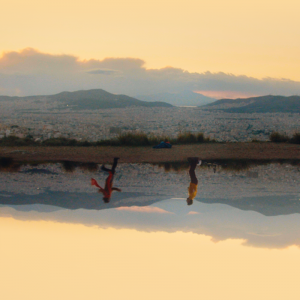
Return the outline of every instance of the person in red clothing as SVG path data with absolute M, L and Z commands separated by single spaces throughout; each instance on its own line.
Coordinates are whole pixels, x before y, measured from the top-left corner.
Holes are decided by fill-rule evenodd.
M 117 188 L 112 186 L 113 182 L 113 178 L 115 173 L 115 171 L 118 161 L 119 158 L 114 158 L 112 169 L 109 169 L 102 165 L 101 170 L 108 172 L 109 174 L 106 180 L 104 189 L 100 186 L 94 178 L 91 179 L 91 184 L 99 188 L 99 192 L 103 194 L 103 200 L 105 203 L 109 203 L 111 196 L 111 195 L 113 191 L 117 191 L 121 192 L 121 189 Z

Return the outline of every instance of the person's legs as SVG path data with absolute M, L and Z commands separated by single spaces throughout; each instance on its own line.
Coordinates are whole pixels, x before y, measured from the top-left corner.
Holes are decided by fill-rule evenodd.
M 115 157 L 113 163 L 112 169 L 109 169 L 104 166 L 106 165 L 102 165 L 101 168 L 101 170 L 108 172 L 112 172 L 114 175 L 115 171 L 119 158 L 117 157 Z
M 108 172 L 109 172 L 112 170 L 107 168 L 106 169 L 105 165 L 102 165 L 101 168 L 101 170 Z
M 189 158 L 188 160 L 190 164 L 189 175 L 190 175 L 191 181 L 192 183 L 197 185 L 198 184 L 198 180 L 195 173 L 195 170 L 199 160 L 198 158 Z
M 116 169 L 119 158 L 117 157 L 115 157 L 114 160 L 113 165 L 111 170 L 113 174 L 115 173 L 115 169 Z

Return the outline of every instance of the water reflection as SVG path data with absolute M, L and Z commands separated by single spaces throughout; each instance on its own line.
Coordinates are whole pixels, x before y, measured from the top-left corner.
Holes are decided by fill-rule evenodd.
M 70 172 L 71 173 L 75 171 L 76 169 L 77 168 L 81 168 L 79 169 L 86 170 L 91 172 L 95 172 L 98 171 L 98 165 L 95 163 L 84 163 L 69 161 L 62 161 L 61 163 L 62 167 L 66 172 Z
M 187 200 L 186 200 L 188 205 L 192 205 L 193 203 L 193 201 L 197 194 L 198 180 L 195 173 L 195 168 L 196 170 L 197 165 L 201 165 L 201 163 L 202 163 L 200 159 L 196 157 L 191 157 L 187 159 L 190 165 L 189 170 L 190 181 L 191 180 L 190 184 L 188 188 L 188 195 L 189 193 Z
M 222 240 L 230 238 L 244 239 L 246 244 L 262 247 L 278 248 L 294 244 L 299 245 L 300 181 L 298 164 L 278 162 L 270 164 L 254 164 L 232 170 L 232 165 L 247 165 L 236 162 L 203 162 L 198 168 L 199 158 L 189 158 L 185 163 L 170 164 L 165 168 L 148 164 L 121 164 L 116 158 L 111 169 L 93 164 L 91 168 L 81 163 L 73 164 L 64 163 L 31 165 L 21 165 L 18 172 L 0 172 L 0 216 L 12 216 L 16 218 L 28 220 L 53 220 L 61 222 L 79 223 L 103 227 L 128 228 L 146 231 L 159 231 L 172 232 L 181 231 L 209 235 L 215 240 Z M 95 188 L 90 185 L 91 171 L 95 174 L 95 183 L 106 181 L 105 187 L 97 186 L 104 196 L 108 193 L 110 198 L 115 185 L 119 187 L 109 203 L 105 203 L 95 195 Z M 73 171 L 67 173 L 66 168 Z M 194 204 L 187 206 L 185 202 Z
M 64 222 L 38 221 L 22 221 L 9 218 L 0 218 L 0 227 L 5 229 L 1 237 L 1 267 L 0 278 L 3 283 L 1 289 L 2 299 L 43 299 L 47 300 L 58 299 L 128 299 L 127 294 L 132 299 L 182 299 L 186 297 L 190 299 L 241 299 L 241 294 L 243 299 L 268 299 L 279 300 L 284 298 L 297 299 L 299 294 L 298 285 L 298 276 L 300 264 L 299 257 L 300 250 L 293 246 L 280 251 L 242 246 L 243 239 L 225 241 L 216 243 L 208 236 L 179 231 L 172 233 L 159 231 L 153 232 L 139 230 L 104 228 Z M 88 211 L 94 220 L 103 216 L 100 212 Z M 66 210 L 47 214 L 56 215 L 57 221 L 64 212 L 70 212 Z M 109 209 L 109 213 L 125 213 Z M 76 215 L 79 211 L 71 212 Z
M 11 157 L 0 157 L 0 172 L 17 172 L 19 171 L 21 166 L 20 163 L 15 162 Z
M 300 236 L 300 218 L 299 214 L 280 215 L 268 217 L 254 211 L 245 211 L 226 205 L 218 203 L 210 204 L 195 201 L 191 210 L 189 206 L 184 205 L 185 199 L 168 199 L 145 206 L 140 206 L 136 205 L 128 206 L 123 206 L 107 209 L 105 204 L 101 210 L 91 210 L 85 209 L 73 210 L 65 209 L 61 207 L 37 204 L 29 205 L 7 205 L 0 207 L 0 217 L 6 217 L 10 216 L 15 219 L 24 220 L 40 220 L 53 221 L 61 223 L 66 223 L 83 224 L 89 226 L 97 226 L 101 228 L 115 228 L 119 229 L 124 228 L 148 232 L 166 232 L 170 233 L 181 232 L 192 232 L 198 234 L 203 234 L 212 238 L 215 242 L 230 239 L 242 239 L 244 245 L 267 248 L 283 248 L 293 245 L 300 245 L 299 234 Z M 82 198 L 82 202 L 86 200 Z
M 239 172 L 240 171 L 248 170 L 255 167 L 260 166 L 266 166 L 271 164 L 275 164 L 296 166 L 300 166 L 300 159 L 217 159 L 215 160 L 207 160 L 202 163 L 202 168 L 213 169 L 214 173 L 219 169 L 230 172 L 233 171 Z M 190 165 L 187 161 L 183 161 L 181 162 L 170 162 L 160 163 L 154 164 L 164 168 L 165 172 L 174 171 L 180 171 L 188 169 Z
M 114 158 L 113 164 L 111 169 L 106 168 L 105 165 L 103 165 L 101 166 L 101 170 L 108 173 L 109 174 L 105 182 L 105 186 L 104 189 L 100 186 L 94 178 L 91 179 L 91 185 L 95 186 L 99 189 L 99 193 L 102 193 L 103 195 L 103 200 L 105 203 L 109 203 L 110 201 L 111 195 L 113 191 L 116 191 L 121 192 L 121 189 L 117 188 L 112 186 L 115 173 L 115 169 L 116 169 L 119 158 Z
M 116 158 L 111 169 L 102 166 L 68 162 L 61 162 L 53 164 L 19 164 L 17 169 L 14 161 L 3 161 L 0 174 L 0 203 L 1 269 L 0 280 L 5 283 L 2 289 L 3 299 L 21 299 L 28 295 L 33 299 L 52 299 L 56 297 L 67 299 L 121 299 L 128 294 L 134 299 L 170 298 L 174 299 L 191 298 L 220 299 L 229 294 L 231 299 L 240 299 L 242 294 L 245 299 L 281 299 L 285 297 L 287 289 L 295 300 L 298 293 L 297 284 L 299 266 L 300 222 L 299 165 L 290 163 L 252 164 L 237 162 L 200 162 L 198 158 L 189 158 L 186 162 L 158 166 L 147 164 L 121 164 Z M 108 203 L 103 202 L 95 192 L 95 184 L 105 196 L 113 199 Z M 113 185 L 120 187 L 119 192 L 112 195 Z M 106 182 L 104 189 L 96 182 Z M 156 288 L 149 289 L 149 283 Z M 16 290 L 15 283 L 20 287 Z

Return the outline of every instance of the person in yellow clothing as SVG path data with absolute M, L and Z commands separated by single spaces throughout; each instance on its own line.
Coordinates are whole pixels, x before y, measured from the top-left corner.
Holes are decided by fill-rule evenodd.
M 193 158 L 188 158 L 188 160 L 190 164 L 189 174 L 191 179 L 190 186 L 189 184 L 188 191 L 189 195 L 186 201 L 187 201 L 187 205 L 192 205 L 193 203 L 193 199 L 196 197 L 197 193 L 198 180 L 195 173 L 195 168 L 196 170 L 197 165 L 201 165 L 201 161 L 200 159 L 196 157 L 191 157 Z

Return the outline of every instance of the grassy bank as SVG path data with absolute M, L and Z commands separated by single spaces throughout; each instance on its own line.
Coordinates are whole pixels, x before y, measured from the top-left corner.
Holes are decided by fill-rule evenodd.
M 0 146 L 72 146 L 80 147 L 103 146 L 153 146 L 158 144 L 162 141 L 169 141 L 173 145 L 191 144 L 195 144 L 213 142 L 207 137 L 205 137 L 203 133 L 196 133 L 196 134 L 188 132 L 178 134 L 177 138 L 173 138 L 166 136 L 152 135 L 148 135 L 144 133 L 141 132 L 137 133 L 130 133 L 122 134 L 114 138 L 105 140 L 100 140 L 96 142 L 82 141 L 78 141 L 74 139 L 60 138 L 52 138 L 42 141 L 37 141 L 32 138 L 20 138 L 13 136 L 5 137 L 0 140 Z
M 20 138 L 13 136 L 5 137 L 0 140 L 0 146 L 11 147 L 33 146 L 56 147 L 84 147 L 107 146 L 153 146 L 158 144 L 162 141 L 167 141 L 174 145 L 204 144 L 205 143 L 218 143 L 218 142 L 207 137 L 205 137 L 203 133 L 193 133 L 189 132 L 179 133 L 177 137 L 170 137 L 162 135 L 148 135 L 142 132 L 137 133 L 130 133 L 122 134 L 112 139 L 100 140 L 96 142 L 83 141 L 79 141 L 75 139 L 61 138 L 52 138 L 42 141 L 35 140 L 29 137 L 25 138 Z M 270 136 L 270 142 L 277 143 L 283 143 L 300 144 L 300 133 L 296 133 L 291 137 L 274 131 Z M 252 142 L 265 143 L 267 142 L 256 140 L 252 140 Z

